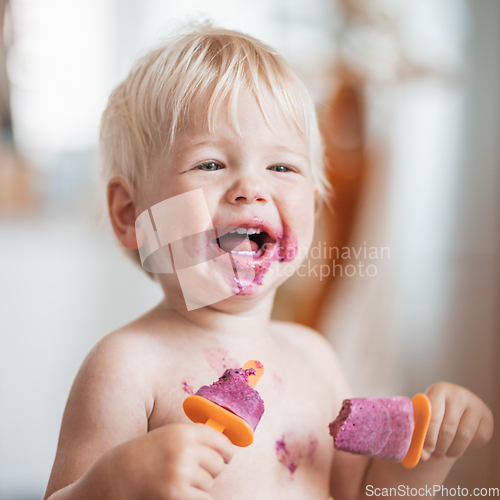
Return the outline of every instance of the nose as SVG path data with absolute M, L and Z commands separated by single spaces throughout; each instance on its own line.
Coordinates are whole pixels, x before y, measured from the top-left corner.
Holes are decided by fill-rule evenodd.
M 251 205 L 252 204 L 265 204 L 268 200 L 268 195 L 261 182 L 254 178 L 249 176 L 239 178 L 230 188 L 227 193 L 227 198 L 230 203 L 235 204 Z

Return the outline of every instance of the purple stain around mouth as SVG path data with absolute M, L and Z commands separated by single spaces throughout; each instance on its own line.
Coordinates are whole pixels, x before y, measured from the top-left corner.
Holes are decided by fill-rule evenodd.
M 269 249 L 269 254 L 265 259 L 258 261 L 249 261 L 247 265 L 251 267 L 254 272 L 254 276 L 251 282 L 242 286 L 236 274 L 233 280 L 233 287 L 238 290 L 236 295 L 247 295 L 251 289 L 248 289 L 249 285 L 263 285 L 264 279 L 273 261 L 281 263 L 294 261 L 298 253 L 298 242 L 296 237 L 293 233 L 288 225 L 284 223 L 283 228 L 276 231 L 276 242 L 272 243 L 264 243 L 262 247 L 266 253 Z M 260 219 L 262 226 L 265 222 Z
M 284 229 L 282 233 L 278 236 L 278 245 L 273 260 L 276 260 L 280 262 L 289 262 L 294 260 L 298 253 L 298 244 L 297 239 L 288 226 L 284 223 Z

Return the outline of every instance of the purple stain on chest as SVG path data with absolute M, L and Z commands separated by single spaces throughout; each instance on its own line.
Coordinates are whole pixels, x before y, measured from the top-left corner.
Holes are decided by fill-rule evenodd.
M 318 445 L 318 441 L 316 437 L 312 434 L 309 437 L 309 449 L 307 457 L 311 462 L 311 464 L 314 460 L 314 456 L 316 452 Z
M 285 436 L 280 440 L 276 441 L 276 447 L 275 445 L 277 457 L 279 462 L 289 469 L 291 475 L 293 475 L 298 465 L 295 463 L 291 453 L 287 448 L 285 441 Z
M 318 440 L 312 433 L 307 437 L 307 442 L 304 441 L 304 437 L 291 433 L 287 435 L 283 435 L 281 439 L 276 441 L 275 448 L 278 461 L 288 469 L 290 474 L 289 479 L 293 481 L 294 474 L 300 465 L 314 463 L 314 459 L 318 445 Z
M 284 384 L 282 379 L 278 374 L 277 372 L 273 372 L 273 378 L 278 385 Z
M 206 348 L 203 350 L 203 354 L 210 367 L 215 370 L 218 375 L 220 375 L 227 369 L 234 369 L 238 368 L 242 366 L 236 359 L 229 351 L 222 348 Z
M 183 391 L 190 395 L 194 395 L 195 391 L 193 387 L 191 387 L 187 381 L 182 381 L 182 385 Z

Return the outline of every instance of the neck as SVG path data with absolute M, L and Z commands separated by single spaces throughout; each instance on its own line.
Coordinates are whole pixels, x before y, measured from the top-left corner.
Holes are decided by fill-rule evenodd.
M 273 306 L 275 291 L 257 300 L 244 303 L 238 302 L 232 298 L 213 305 L 190 311 L 186 310 L 185 306 L 177 306 L 165 298 L 157 308 L 160 310 L 175 314 L 182 321 L 201 330 L 205 334 L 227 342 L 233 340 L 240 341 L 244 340 L 253 342 L 266 336 Z

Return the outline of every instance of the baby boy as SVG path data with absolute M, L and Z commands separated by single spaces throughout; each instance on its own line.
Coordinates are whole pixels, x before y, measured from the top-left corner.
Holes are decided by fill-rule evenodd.
M 333 350 L 325 338 L 303 326 L 270 320 L 275 291 L 290 273 L 282 270 L 300 265 L 303 254 L 297 251 L 311 245 L 316 208 L 325 191 L 321 141 L 312 99 L 298 77 L 275 51 L 248 35 L 200 25 L 147 53 L 112 94 L 102 120 L 101 145 L 109 213 L 113 229 L 121 245 L 152 274 L 164 291 L 164 300 L 144 316 L 102 339 L 87 356 L 75 380 L 65 410 L 57 452 L 45 499 L 190 500 L 226 499 L 352 500 L 366 496 L 366 487 L 423 486 L 441 484 L 454 462 L 470 446 L 484 445 L 491 437 L 493 417 L 485 404 L 467 389 L 448 383 L 436 383 L 426 391 L 434 410 L 421 461 L 413 470 L 396 463 L 335 451 L 327 428 L 350 393 Z M 210 427 L 190 422 L 181 408 L 189 392 L 218 378 L 226 368 L 240 367 L 248 360 L 259 359 L 267 369 L 257 388 L 267 406 L 251 447 L 235 448 L 227 437 Z

